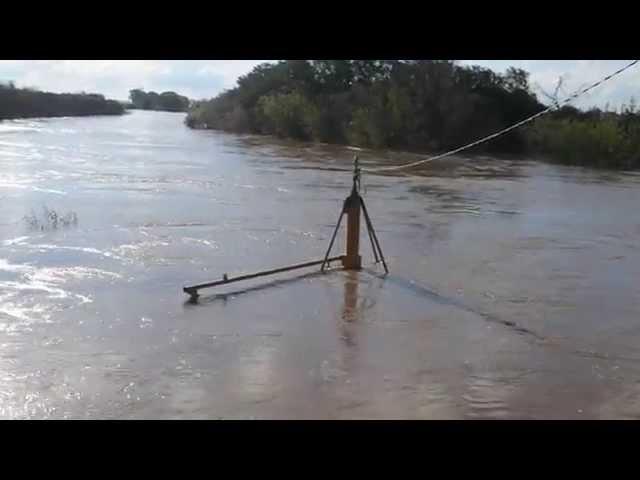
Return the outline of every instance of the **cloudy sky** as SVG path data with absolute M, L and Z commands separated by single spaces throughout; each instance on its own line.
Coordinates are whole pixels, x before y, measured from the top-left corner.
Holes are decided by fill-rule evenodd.
M 31 87 L 56 92 L 78 92 L 82 91 L 101 93 L 108 97 L 123 100 L 128 97 L 128 91 L 133 88 L 160 91 L 172 90 L 196 99 L 209 98 L 234 85 L 237 78 L 265 60 L 157 60 L 141 61 L 119 60 L 114 61 L 96 60 L 72 60 L 16 61 L 0 60 L 0 81 L 14 81 L 19 87 Z M 531 84 L 551 92 L 560 75 L 564 78 L 565 90 L 570 93 L 595 81 L 626 64 L 630 60 L 555 60 L 551 61 L 537 60 L 462 60 L 461 64 L 477 64 L 502 72 L 511 65 L 531 72 Z M 627 101 L 633 96 L 640 101 L 640 64 L 577 101 L 576 106 L 587 107 L 595 105 L 603 107 L 608 103 L 614 108 Z

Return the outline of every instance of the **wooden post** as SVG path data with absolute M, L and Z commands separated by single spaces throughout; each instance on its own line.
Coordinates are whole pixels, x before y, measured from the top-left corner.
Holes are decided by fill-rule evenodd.
M 360 222 L 361 204 L 359 195 L 354 185 L 351 195 L 346 199 L 344 208 L 347 216 L 347 235 L 346 254 L 342 259 L 343 267 L 348 270 L 361 270 L 361 257 L 359 253 L 360 227 Z

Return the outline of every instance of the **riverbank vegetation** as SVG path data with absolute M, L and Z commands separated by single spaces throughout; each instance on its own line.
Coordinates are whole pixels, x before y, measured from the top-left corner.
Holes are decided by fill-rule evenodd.
M 0 120 L 7 119 L 41 117 L 77 116 L 92 115 L 117 115 L 125 113 L 125 107 L 117 101 L 105 99 L 103 95 L 82 93 L 78 94 L 64 93 L 60 94 L 25 88 L 16 88 L 12 82 L 5 84 L 0 84 Z
M 427 152 L 437 152 L 458 147 L 504 128 L 546 108 L 533 92 L 527 71 L 511 68 L 502 74 L 476 66 L 461 66 L 452 61 L 319 60 L 315 61 L 295 60 L 261 64 L 237 80 L 237 86 L 210 100 L 193 104 L 186 119 L 188 127 L 217 129 L 240 133 L 267 134 L 302 140 Z M 619 112 L 583 111 L 570 107 L 565 107 L 526 126 L 468 151 L 474 152 L 521 154 L 540 153 L 558 162 L 616 168 L 640 168 L 640 117 L 632 107 Z
M 595 109 L 583 112 L 569 106 L 537 120 L 526 130 L 530 150 L 545 155 L 556 162 L 571 165 L 584 165 L 602 168 L 631 169 L 640 168 L 640 116 L 632 100 L 629 106 L 623 106 L 618 112 Z
M 188 111 L 190 104 L 190 100 L 186 97 L 170 91 L 164 92 L 159 94 L 153 91 L 147 92 L 140 89 L 134 89 L 129 92 L 130 103 L 129 108 L 134 109 L 151 110 L 177 112 L 184 112 Z

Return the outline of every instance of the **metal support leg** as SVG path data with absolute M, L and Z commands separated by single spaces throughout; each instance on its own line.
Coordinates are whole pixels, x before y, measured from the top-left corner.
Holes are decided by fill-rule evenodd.
M 366 223 L 368 235 L 370 239 L 373 252 L 375 260 L 375 262 L 377 265 L 380 261 L 376 246 L 375 245 L 369 222 L 367 221 L 366 222 Z M 368 220 L 367 219 L 366 215 L 364 220 Z
M 386 273 L 388 274 L 389 272 L 388 268 L 381 249 L 379 242 L 367 210 L 363 200 L 360 196 L 360 200 L 366 223 L 369 230 L 377 247 L 382 262 Z
M 329 245 L 323 262 L 321 268 L 321 272 L 324 272 L 325 266 L 327 262 L 333 245 L 341 223 L 341 221 L 345 212 L 344 207 L 341 211 L 338 221 Z

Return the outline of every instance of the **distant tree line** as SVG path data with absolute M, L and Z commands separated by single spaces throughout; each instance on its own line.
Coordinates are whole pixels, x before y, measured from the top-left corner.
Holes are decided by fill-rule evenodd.
M 106 99 L 103 95 L 82 93 L 75 94 L 67 93 L 60 94 L 40 91 L 26 88 L 16 88 L 12 81 L 5 84 L 0 82 L 0 120 L 19 118 L 69 116 L 102 115 L 119 115 L 125 113 L 125 108 L 120 102 Z
M 238 79 L 237 86 L 210 100 L 194 103 L 185 121 L 191 128 L 209 128 L 241 133 L 268 134 L 303 140 L 357 145 L 366 147 L 404 149 L 418 151 L 440 151 L 460 146 L 497 131 L 545 108 L 531 89 L 528 72 L 511 67 L 503 75 L 477 66 L 460 66 L 455 61 L 437 60 L 291 60 L 262 64 Z M 474 148 L 469 152 L 520 153 L 540 152 L 558 161 L 599 166 L 640 166 L 638 115 L 629 109 L 620 113 L 598 111 L 582 112 L 571 107 L 566 107 L 537 121 L 530 127 L 515 130 L 495 140 Z M 566 145 L 573 145 L 574 153 L 569 159 Z M 586 155 L 596 145 L 596 153 Z
M 177 112 L 185 112 L 189 109 L 190 101 L 187 97 L 183 96 L 171 91 L 164 92 L 159 94 L 153 91 L 147 92 L 141 89 L 132 89 L 129 95 L 130 103 L 129 108 L 147 110 L 153 110 Z
M 195 104 L 187 119 L 187 124 L 193 127 L 213 128 L 239 132 L 261 133 L 323 142 L 346 143 L 377 148 L 401 148 L 423 150 L 445 149 L 492 132 L 499 128 L 540 110 L 542 106 L 530 90 L 526 71 L 511 68 L 503 76 L 479 67 L 461 67 L 452 61 L 344 60 L 295 60 L 257 66 L 251 73 L 239 78 L 237 86 L 209 101 Z M 525 144 L 519 133 L 487 146 L 496 150 L 521 150 Z

